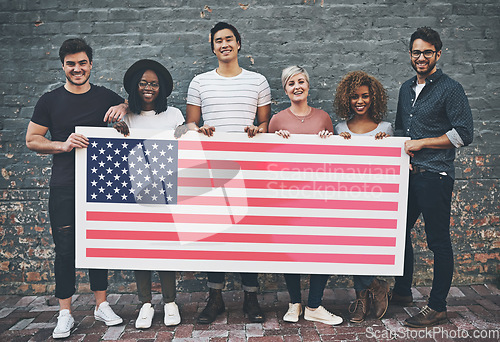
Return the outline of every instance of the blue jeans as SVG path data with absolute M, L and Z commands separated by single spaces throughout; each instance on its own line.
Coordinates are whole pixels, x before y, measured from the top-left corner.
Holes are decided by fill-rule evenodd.
M 55 261 L 54 266 L 56 287 L 55 294 L 55 298 L 64 299 L 71 297 L 76 292 L 75 279 L 75 192 L 74 187 L 51 187 L 49 195 L 49 212 L 52 234 L 55 246 Z M 92 291 L 103 291 L 107 289 L 108 285 L 107 276 L 109 272 L 105 269 L 89 269 L 89 280 Z
M 242 281 L 242 286 L 244 291 L 251 292 L 257 292 L 259 287 L 258 282 L 258 273 L 240 273 Z M 223 289 L 225 280 L 225 272 L 207 272 L 208 280 L 207 284 L 209 288 L 216 289 Z
M 355 275 L 353 276 L 354 284 L 354 289 L 357 291 L 362 291 L 369 288 L 369 287 L 375 278 L 375 276 L 359 275 Z
M 323 292 L 329 277 L 329 275 L 310 274 L 310 285 L 308 301 L 308 307 L 314 309 L 320 306 L 322 302 Z M 301 303 L 300 274 L 284 274 L 284 276 L 290 297 L 291 303 Z
M 453 253 L 449 229 L 450 223 L 451 199 L 454 181 L 451 177 L 428 171 L 411 175 L 409 181 L 408 205 L 404 268 L 403 276 L 395 278 L 395 283 L 393 291 L 401 295 L 411 295 L 411 288 L 413 276 L 413 267 L 414 261 L 411 237 L 411 230 L 421 212 L 425 223 L 425 230 L 428 248 L 434 253 L 434 276 L 428 306 L 436 311 L 441 312 L 446 310 L 446 300 L 451 284 L 454 266 Z

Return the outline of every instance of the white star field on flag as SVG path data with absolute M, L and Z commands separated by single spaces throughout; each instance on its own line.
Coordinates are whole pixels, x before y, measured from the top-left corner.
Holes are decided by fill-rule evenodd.
M 177 200 L 177 169 L 178 163 L 177 158 L 178 150 L 177 141 L 128 139 L 94 138 L 90 141 L 87 156 L 87 202 L 124 203 L 164 204 L 175 204 Z

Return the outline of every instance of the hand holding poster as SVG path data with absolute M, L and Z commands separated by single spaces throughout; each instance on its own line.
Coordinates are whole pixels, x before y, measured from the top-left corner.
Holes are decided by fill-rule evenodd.
M 404 138 L 388 138 L 376 141 L 373 137 L 355 137 L 350 140 L 335 136 L 325 139 L 310 135 L 295 135 L 286 140 L 273 134 L 261 134 L 251 139 L 245 134 L 216 133 L 209 138 L 195 132 L 189 132 L 177 141 L 171 131 L 132 130 L 130 137 L 124 137 L 112 129 L 78 127 L 77 132 L 86 135 L 90 141 L 89 148 L 76 151 L 77 231 L 77 267 L 97 268 L 276 273 L 402 275 L 405 234 L 409 158 L 404 152 Z

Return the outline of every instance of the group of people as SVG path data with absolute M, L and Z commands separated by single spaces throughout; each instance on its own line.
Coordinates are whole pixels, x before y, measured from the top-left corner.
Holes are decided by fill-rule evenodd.
M 64 85 L 42 96 L 36 106 L 27 130 L 26 143 L 31 150 L 54 155 L 50 185 L 49 212 L 55 248 L 56 295 L 60 306 L 58 321 L 53 333 L 54 338 L 68 338 L 74 325 L 71 309 L 71 299 L 75 291 L 75 227 L 74 150 L 88 147 L 88 138 L 73 131 L 76 126 L 112 126 L 125 135 L 131 134 L 129 128 L 175 129 L 178 136 L 191 129 L 211 137 L 214 132 L 245 132 L 251 137 L 263 133 L 274 133 L 286 139 L 292 134 L 316 134 L 325 139 L 336 133 L 346 139 L 361 135 L 381 139 L 393 135 L 411 137 L 405 144 L 405 152 L 411 156 L 404 275 L 395 279 L 394 289 L 390 290 L 387 282 L 374 276 L 354 276 L 356 299 L 349 307 L 351 322 L 362 322 L 371 309 L 377 318 L 382 318 L 390 304 L 412 304 L 413 252 L 410 232 L 419 215 L 423 214 L 428 247 L 434 254 L 434 278 L 428 304 L 404 323 L 411 327 L 425 327 L 439 324 L 446 320 L 446 298 L 451 285 L 453 269 L 453 254 L 449 231 L 451 196 L 453 185 L 455 148 L 472 143 L 473 125 L 470 107 L 462 86 L 435 67 L 443 51 L 439 33 L 427 27 L 417 29 L 411 37 L 409 47 L 410 62 L 417 75 L 406 82 L 400 88 L 394 134 L 391 123 L 383 121 L 387 110 L 387 97 L 385 89 L 377 79 L 362 71 L 349 72 L 337 86 L 334 105 L 337 116 L 344 120 L 334 128 L 330 116 L 325 111 L 309 106 L 308 97 L 310 84 L 308 71 L 298 66 L 290 66 L 282 71 L 281 80 L 284 92 L 290 100 L 290 107 L 271 117 L 271 91 L 265 76 L 241 68 L 238 63 L 238 54 L 241 48 L 241 38 L 236 27 L 220 21 L 210 30 L 211 49 L 219 61 L 216 69 L 193 77 L 187 93 L 186 121 L 179 109 L 166 104 L 173 87 L 172 77 L 163 65 L 153 60 L 145 59 L 135 62 L 124 75 L 124 87 L 128 95 L 127 101 L 112 91 L 89 82 L 92 65 L 92 48 L 81 39 L 68 39 L 61 46 L 59 55 L 66 78 Z M 290 298 L 289 307 L 282 320 L 296 323 L 303 313 L 304 319 L 334 325 L 342 323 L 342 318 L 330 312 L 321 305 L 323 294 L 329 275 L 311 274 L 307 306 L 302 307 L 300 274 L 284 274 Z M 89 274 L 90 285 L 96 300 L 94 317 L 109 326 L 122 323 L 122 318 L 115 314 L 106 299 L 107 269 L 90 269 Z M 222 294 L 225 277 L 223 272 L 209 272 L 208 279 L 209 296 L 207 304 L 197 319 L 198 323 L 209 324 L 226 310 Z M 134 326 L 143 329 L 150 328 L 155 310 L 151 303 L 151 271 L 137 270 L 135 274 L 139 299 L 143 303 Z M 164 324 L 170 326 L 179 324 L 181 319 L 176 302 L 176 276 L 174 271 L 159 271 L 164 307 Z M 250 322 L 263 322 L 266 318 L 257 300 L 258 278 L 257 273 L 241 273 L 244 296 L 243 310 Z M 45 137 L 50 130 L 51 140 Z

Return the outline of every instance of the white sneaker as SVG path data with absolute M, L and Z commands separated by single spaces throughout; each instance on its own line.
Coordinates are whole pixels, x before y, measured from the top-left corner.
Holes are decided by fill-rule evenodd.
M 135 323 L 135 328 L 140 329 L 146 329 L 151 327 L 154 314 L 154 309 L 151 304 L 152 303 L 144 303 L 142 307 L 141 308 Z
M 341 324 L 344 320 L 342 318 L 331 313 L 323 307 L 319 306 L 316 310 L 312 310 L 307 307 L 305 308 L 304 319 L 308 320 L 309 321 L 314 321 L 324 323 L 324 324 L 335 325 Z
M 104 322 L 107 326 L 112 326 L 120 324 L 123 322 L 122 318 L 115 314 L 114 312 L 107 301 L 105 301 L 99 305 L 99 308 L 94 311 L 94 317 L 96 320 Z
M 289 308 L 285 315 L 284 314 L 283 320 L 287 322 L 298 322 L 299 318 L 299 317 L 302 313 L 302 307 L 300 303 L 289 303 Z
M 57 320 L 57 324 L 54 330 L 52 335 L 54 339 L 63 338 L 65 338 L 69 336 L 74 325 L 74 319 L 70 313 L 69 309 L 65 309 L 60 311 Z
M 174 326 L 180 324 L 181 320 L 181 318 L 179 312 L 178 307 L 175 302 L 170 302 L 172 303 L 166 303 L 164 306 L 164 314 L 165 312 L 164 320 L 164 324 L 167 326 Z

